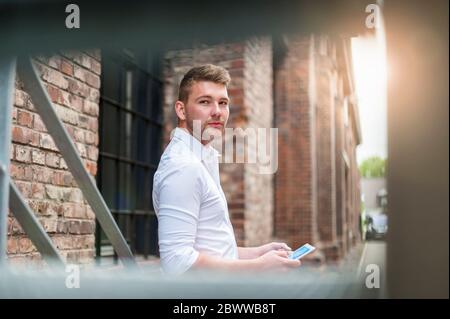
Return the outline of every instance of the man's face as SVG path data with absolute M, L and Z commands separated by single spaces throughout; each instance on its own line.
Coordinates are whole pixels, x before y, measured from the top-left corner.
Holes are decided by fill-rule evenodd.
M 207 81 L 200 81 L 194 83 L 191 88 L 189 96 L 185 106 L 186 125 L 191 134 L 197 133 L 194 129 L 194 121 L 199 121 L 202 135 L 202 143 L 205 144 L 209 141 L 211 136 L 223 136 L 225 127 L 229 116 L 229 98 L 225 85 Z

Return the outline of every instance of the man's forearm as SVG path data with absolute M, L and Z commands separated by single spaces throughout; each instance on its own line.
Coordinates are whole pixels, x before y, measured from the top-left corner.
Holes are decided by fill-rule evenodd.
M 259 247 L 238 247 L 238 251 L 239 259 L 253 259 L 258 257 L 261 255 Z
M 241 270 L 244 271 L 248 270 L 250 271 L 259 269 L 259 264 L 258 260 L 254 259 L 240 259 L 236 260 L 232 259 L 226 259 L 218 257 L 212 256 L 202 253 L 200 253 L 197 259 L 192 268 L 195 269 L 216 270 L 223 271 L 237 271 Z

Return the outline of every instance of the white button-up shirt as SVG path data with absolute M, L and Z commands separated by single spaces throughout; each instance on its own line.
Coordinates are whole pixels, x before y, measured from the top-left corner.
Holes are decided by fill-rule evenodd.
M 189 269 L 195 262 L 200 252 L 228 259 L 238 259 L 238 251 L 232 225 L 230 221 L 226 199 L 220 184 L 219 167 L 218 159 L 219 153 L 210 145 L 204 146 L 187 131 L 181 128 L 176 128 L 172 139 L 163 154 L 157 170 L 154 176 L 153 193 L 153 202 L 155 211 L 158 218 L 158 230 L 161 265 L 164 272 L 176 274 L 182 273 Z

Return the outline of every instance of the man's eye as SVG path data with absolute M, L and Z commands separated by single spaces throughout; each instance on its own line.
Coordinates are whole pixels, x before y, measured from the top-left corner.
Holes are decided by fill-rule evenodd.
M 229 105 L 228 104 L 228 102 L 220 102 L 220 105 L 225 106 Z
M 207 100 L 202 100 L 201 99 L 200 104 L 207 104 L 210 102 Z

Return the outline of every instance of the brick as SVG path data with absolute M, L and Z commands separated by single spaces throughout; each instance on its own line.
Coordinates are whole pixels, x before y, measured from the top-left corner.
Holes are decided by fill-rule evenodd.
M 231 63 L 231 68 L 244 68 L 245 64 L 244 65 L 244 60 L 242 59 L 238 59 L 240 60 L 233 60 Z
M 82 112 L 83 108 L 83 103 L 84 105 L 83 99 L 76 95 L 70 93 L 69 98 L 71 108 L 78 112 Z
M 78 114 L 73 110 L 63 106 L 57 105 L 55 105 L 55 110 L 58 116 L 64 123 L 68 123 L 73 125 L 77 125 L 78 123 Z
M 28 94 L 23 91 L 16 89 L 15 94 L 15 96 L 14 105 L 18 107 L 25 107 L 29 98 Z
M 73 64 L 70 62 L 64 59 L 62 59 L 60 67 L 61 72 L 69 76 L 73 76 Z
M 45 164 L 50 167 L 55 168 L 59 168 L 59 160 L 60 160 L 59 156 L 54 153 L 48 152 L 45 156 Z
M 68 186 L 66 187 L 72 186 L 76 186 L 76 184 L 72 176 L 69 172 L 65 171 L 54 171 L 52 175 L 52 184 L 60 186 Z
M 85 142 L 85 135 L 84 131 L 76 128 L 74 128 L 73 135 L 74 140 L 77 142 L 84 144 Z
M 32 152 L 31 157 L 32 155 L 32 162 L 36 164 L 45 165 L 45 152 L 40 150 L 33 149 Z
M 86 206 L 73 203 L 71 203 L 67 202 L 62 204 L 62 214 L 65 218 L 69 218 L 82 219 L 86 218 Z
M 47 130 L 44 123 L 43 122 L 41 118 L 38 114 L 35 114 L 34 117 L 33 126 L 34 130 L 41 132 L 47 132 Z
M 76 61 L 78 62 L 83 66 L 88 69 L 92 68 L 91 67 L 91 60 L 92 60 L 88 55 L 84 54 L 80 54 L 79 56 L 80 60 Z
M 89 145 L 97 145 L 96 142 L 96 134 L 93 133 L 89 131 L 85 131 L 87 132 L 84 132 L 85 136 L 85 143 Z
M 61 157 L 60 164 L 60 168 L 66 170 L 68 169 L 68 167 L 64 159 L 62 158 Z
M 88 127 L 90 131 L 97 133 L 98 131 L 98 119 L 96 118 L 90 117 L 89 120 L 89 125 Z
M 93 59 L 91 59 L 91 70 L 98 75 L 102 74 L 101 73 L 101 63 L 100 63 L 97 61 Z
M 28 198 L 31 196 L 31 184 L 30 182 L 16 181 L 15 182 L 15 183 L 18 189 L 23 196 L 23 197 Z
M 44 149 L 55 151 L 59 151 L 58 150 L 54 142 L 52 137 L 48 134 L 43 133 L 41 134 L 40 143 L 40 147 Z
M 67 234 L 68 232 L 68 223 L 65 221 L 58 220 L 57 225 L 57 233 L 62 234 L 60 233 Z
M 52 239 L 54 243 L 58 250 L 63 250 L 72 248 L 76 248 L 74 247 L 74 240 L 73 236 L 54 236 Z
M 38 215 L 41 216 L 57 216 L 57 212 L 59 208 L 59 205 L 55 204 L 51 201 L 50 201 L 43 199 L 32 199 L 34 200 L 29 200 L 29 205 L 32 210 Z
M 80 156 L 84 158 L 88 157 L 87 156 L 87 152 L 86 147 L 84 144 L 76 142 L 75 145 L 77 149 Z
M 17 113 L 17 123 L 22 126 L 26 126 L 27 127 L 32 128 L 33 124 L 33 114 L 29 112 L 20 110 L 18 110 Z
M 85 167 L 92 176 L 95 176 L 97 172 L 97 164 L 96 162 L 88 161 L 85 163 Z
M 92 220 L 94 220 L 96 218 L 95 214 L 92 209 L 88 204 L 86 207 L 86 218 Z
M 58 69 L 60 68 L 61 62 L 61 57 L 57 55 L 53 56 L 48 59 L 48 65 L 53 68 Z
M 61 72 L 51 69 L 47 69 L 47 71 L 43 77 L 45 81 L 56 86 L 65 90 L 69 87 L 69 83 L 67 79 L 65 78 Z
M 79 115 L 78 118 L 78 123 L 80 128 L 89 129 L 89 117 L 88 117 L 84 115 Z
M 29 140 L 26 129 L 21 127 L 15 126 L 13 126 L 12 131 L 12 141 L 15 142 L 23 144 L 27 144 L 29 141 Z
M 19 223 L 14 217 L 10 223 L 9 222 L 10 228 L 10 234 L 13 235 L 19 235 L 24 234 L 24 230 L 23 229 Z
M 83 97 L 85 98 L 88 97 L 89 93 L 89 86 L 83 83 L 78 80 L 71 78 L 68 79 L 69 87 L 69 92 Z
M 58 103 L 64 106 L 71 107 L 70 97 L 70 93 L 69 93 L 65 91 L 61 90 L 60 93 Z
M 94 58 L 92 59 L 91 60 L 91 64 L 94 61 L 100 61 L 101 57 L 101 50 L 99 49 L 89 49 L 91 50 L 87 50 L 84 52 Z
M 98 104 L 100 99 L 100 91 L 97 89 L 91 87 L 89 90 L 88 100 Z
M 7 242 L 7 253 L 10 254 L 14 254 L 19 252 L 19 246 L 18 239 L 14 237 L 8 237 Z
M 45 189 L 43 184 L 37 183 L 32 183 L 31 196 L 31 198 L 36 199 L 44 199 L 45 197 Z
M 33 146 L 39 146 L 40 138 L 39 133 L 32 130 L 28 128 L 16 126 L 13 125 L 12 132 L 12 141 L 17 143 L 30 145 Z
M 56 217 L 41 217 L 43 218 L 39 218 L 39 220 L 42 226 L 47 233 L 56 233 L 57 229 L 58 221 Z
M 47 92 L 50 98 L 53 103 L 58 103 L 59 101 L 60 89 L 57 88 L 57 87 L 50 85 L 46 85 Z
M 26 238 L 21 238 L 18 240 L 19 246 L 19 252 L 22 253 L 28 253 L 36 250 L 36 249 L 30 239 Z
M 15 157 L 16 161 L 27 163 L 30 163 L 31 159 L 31 153 L 29 148 L 18 145 L 16 147 L 16 152 Z
M 61 188 L 51 185 L 45 185 L 45 188 L 47 196 L 49 199 L 58 200 L 62 199 L 63 197 L 62 193 Z
M 16 164 L 12 162 L 10 165 L 9 170 L 10 168 L 10 174 L 13 179 L 20 179 L 21 171 L 22 170 L 23 172 L 23 167 L 19 166 Z M 22 174 L 23 176 L 23 173 Z
M 79 227 L 81 235 L 82 234 L 94 234 L 95 230 L 95 221 L 88 221 L 82 220 L 84 221 L 80 221 L 80 227 Z
M 88 153 L 88 157 L 90 160 L 97 161 L 99 152 L 98 148 L 94 146 L 89 146 L 87 147 Z
M 76 203 L 83 203 L 83 196 L 81 190 L 77 188 L 71 188 L 70 192 L 69 201 Z
M 94 88 L 99 89 L 100 87 L 100 78 L 99 76 L 95 74 L 90 72 L 86 72 L 85 75 L 85 80 L 88 85 Z
M 98 116 L 99 114 L 99 105 L 96 103 L 87 100 L 84 102 L 83 111 L 83 112 L 89 115 L 94 116 Z
M 45 184 L 51 183 L 52 179 L 52 170 L 48 168 L 40 166 L 35 166 L 32 168 L 33 174 L 33 181 L 34 181 L 42 183 L 47 183 Z
M 74 77 L 84 82 L 86 81 L 85 74 L 86 71 L 81 67 L 76 65 L 74 67 Z

